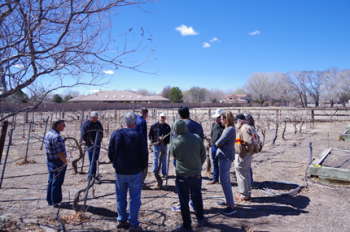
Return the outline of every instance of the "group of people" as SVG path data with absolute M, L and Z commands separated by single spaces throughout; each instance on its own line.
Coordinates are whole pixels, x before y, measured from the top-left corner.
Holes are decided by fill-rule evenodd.
M 142 108 L 138 116 L 133 112 L 127 112 L 124 116 L 125 127 L 115 131 L 111 136 L 108 148 L 108 156 L 115 170 L 115 182 L 118 216 L 117 228 L 128 228 L 132 231 L 140 230 L 138 216 L 141 203 L 141 190 L 150 188 L 144 183 L 148 170 L 148 157 L 147 140 L 149 139 L 153 146 L 153 174 L 158 168 L 158 160 L 164 144 L 166 151 L 170 141 L 171 128 L 166 122 L 166 114 L 160 113 L 158 121 L 151 126 L 147 138 L 147 123 L 148 109 Z M 238 114 L 235 118 L 230 111 L 225 112 L 220 108 L 211 116 L 215 118 L 211 134 L 212 158 L 214 168 L 213 180 L 207 184 L 216 184 L 220 181 L 226 200 L 217 203 L 222 206 L 226 206 L 222 213 L 227 216 L 236 213 L 235 201 L 250 200 L 251 191 L 250 183 L 252 179 L 250 162 L 257 147 L 257 135 L 253 127 L 247 124 L 244 114 Z M 170 144 L 169 151 L 174 158 L 174 162 L 176 175 L 175 182 L 180 204 L 172 210 L 181 211 L 183 224 L 177 227 L 176 231 L 192 231 L 189 203 L 191 197 L 191 206 L 195 213 L 198 225 L 204 225 L 207 220 L 204 215 L 201 189 L 202 185 L 201 170 L 206 158 L 206 151 L 204 145 L 204 135 L 202 126 L 197 122 L 191 119 L 188 107 L 182 105 L 178 110 L 180 118 L 173 123 L 174 137 Z M 62 203 L 62 194 L 61 187 L 63 183 L 67 164 L 64 141 L 59 133 L 64 130 L 65 124 L 63 120 L 53 122 L 51 131 L 44 137 L 49 175 L 47 190 L 47 204 L 57 207 Z M 103 137 L 103 127 L 99 121 L 97 112 L 91 112 L 90 119 L 85 122 L 82 128 L 82 137 L 87 147 L 90 164 L 89 177 L 93 176 L 97 184 L 101 183 L 100 177 L 96 175 L 96 162 L 99 158 L 100 148 Z M 230 168 L 234 160 L 237 178 L 238 188 L 238 195 L 233 198 L 230 176 Z M 164 155 L 161 162 L 163 176 L 167 176 L 166 155 Z M 129 191 L 129 215 L 127 215 L 127 195 Z

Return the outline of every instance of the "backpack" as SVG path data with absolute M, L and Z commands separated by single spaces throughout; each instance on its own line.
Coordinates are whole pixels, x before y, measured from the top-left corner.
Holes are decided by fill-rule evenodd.
M 254 127 L 250 126 L 250 129 L 252 133 L 252 141 L 253 149 L 253 153 L 259 153 L 260 149 L 260 139 L 258 134 L 255 130 Z

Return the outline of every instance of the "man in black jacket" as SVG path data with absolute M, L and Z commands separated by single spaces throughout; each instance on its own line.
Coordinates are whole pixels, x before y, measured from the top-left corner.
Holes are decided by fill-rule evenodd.
M 169 144 L 170 135 L 168 135 L 171 131 L 171 130 L 170 126 L 166 123 L 165 122 L 166 118 L 166 114 L 162 112 L 159 116 L 159 121 L 152 125 L 149 132 L 149 138 L 153 145 L 153 175 L 158 168 L 158 164 L 159 156 L 162 150 L 162 145 L 160 142 L 159 137 L 162 137 L 167 135 L 169 136 L 165 137 L 163 141 L 165 146 L 165 153 L 167 150 L 167 144 Z M 161 162 L 163 176 L 166 176 L 166 155 L 164 155 Z
M 216 119 L 212 126 L 211 137 L 211 148 L 213 167 L 213 180 L 207 184 L 214 184 L 219 183 L 219 174 L 218 158 L 216 158 L 216 152 L 217 148 L 215 144 L 215 143 L 221 136 L 225 128 L 221 123 L 220 118 L 221 116 L 224 112 L 225 111 L 221 109 L 217 109 L 215 113 L 211 116 Z
M 142 175 L 148 163 L 148 155 L 146 143 L 141 133 L 134 130 L 136 124 L 137 118 L 136 114 L 132 112 L 129 112 L 124 115 L 125 128 L 114 131 L 110 140 L 108 152 L 108 156 L 114 167 L 116 174 L 116 193 L 118 216 L 118 223 L 117 228 L 128 228 L 130 225 L 130 231 L 140 231 L 138 215 L 141 204 L 142 178 Z M 129 190 L 129 217 L 126 212 L 127 204 L 127 193 Z
M 103 137 L 103 129 L 102 125 L 98 120 L 98 112 L 94 111 L 92 111 L 90 115 L 90 119 L 89 119 L 83 124 L 82 129 L 82 139 L 84 140 L 87 147 L 89 161 L 90 165 L 89 170 L 89 175 L 96 175 L 96 163 L 99 158 L 101 144 Z M 97 132 L 99 132 L 99 137 L 97 141 L 96 148 L 95 158 L 95 162 L 92 162 L 93 150 L 94 144 L 96 137 Z M 97 176 L 94 183 L 101 184 L 101 182 Z

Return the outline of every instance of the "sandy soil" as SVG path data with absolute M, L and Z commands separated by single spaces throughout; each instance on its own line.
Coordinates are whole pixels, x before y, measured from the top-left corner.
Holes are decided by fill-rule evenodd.
M 350 203 L 349 195 L 350 189 L 345 186 L 336 186 L 337 190 L 310 185 L 295 196 L 277 197 L 266 194 L 258 189 L 252 189 L 252 201 L 238 204 L 238 212 L 231 216 L 225 216 L 221 214 L 222 208 L 215 203 L 223 198 L 223 193 L 220 185 L 206 185 L 211 179 L 211 174 L 206 172 L 206 164 L 203 168 L 202 192 L 204 199 L 205 214 L 208 218 L 208 223 L 202 227 L 194 226 L 194 231 L 350 231 L 349 211 Z M 14 141 L 11 147 L 4 179 L 0 193 L 0 226 L 1 230 L 24 231 L 54 231 L 61 230 L 61 226 L 55 218 L 58 210 L 47 205 L 46 200 L 47 171 L 44 150 L 39 150 L 41 143 L 35 139 L 44 130 L 38 124 L 34 129 L 30 143 L 28 157 L 33 163 L 22 165 L 18 165 L 25 155 L 27 139 L 22 137 L 21 127 L 19 124 L 15 130 Z M 338 141 L 338 135 L 344 131 L 346 126 L 350 122 L 337 122 L 317 124 L 294 135 L 289 125 L 285 142 L 279 137 L 275 144 L 271 146 L 272 130 L 268 131 L 263 152 L 254 156 L 252 164 L 255 182 L 259 184 L 268 181 L 282 181 L 294 183 L 304 187 L 304 175 L 308 160 L 309 143 L 312 142 L 314 158 L 318 156 L 328 147 L 327 132 L 330 136 L 330 146 L 339 149 L 347 149 L 350 143 Z M 102 176 L 102 184 L 94 186 L 94 198 L 91 190 L 87 201 L 88 209 L 84 214 L 76 214 L 71 206 L 60 209 L 59 214 L 67 231 L 116 231 L 116 219 L 117 215 L 114 180 L 115 180 L 114 170 L 111 164 L 99 164 L 99 172 Z M 171 210 L 171 206 L 178 204 L 176 189 L 174 183 L 175 173 L 172 163 L 169 171 L 168 190 L 143 190 L 142 195 L 142 204 L 139 215 L 139 220 L 144 231 L 171 231 L 178 225 L 182 223 L 181 214 Z M 72 201 L 77 191 L 86 187 L 88 167 L 85 162 L 83 174 L 74 174 L 71 163 L 68 167 L 63 188 L 64 201 Z M 146 182 L 152 188 L 157 184 L 152 173 L 152 164 L 153 154 L 150 152 L 148 175 Z M 66 134 L 77 136 L 79 121 L 67 122 Z M 237 193 L 237 184 L 232 164 L 231 175 L 233 191 Z M 71 161 L 78 155 L 74 148 L 68 147 L 67 150 Z M 99 162 L 108 162 L 107 151 L 103 149 Z M 109 139 L 105 137 L 104 146 L 108 143 Z M 79 172 L 81 166 L 79 161 Z

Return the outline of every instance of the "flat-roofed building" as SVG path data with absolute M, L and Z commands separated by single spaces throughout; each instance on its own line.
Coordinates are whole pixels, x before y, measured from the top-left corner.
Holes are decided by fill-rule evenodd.
M 170 100 L 161 96 L 145 96 L 129 91 L 99 91 L 101 92 L 97 92 L 90 95 L 82 95 L 75 98 L 70 99 L 69 102 L 72 103 L 139 103 L 143 102 L 150 103 L 168 103 L 169 101 Z

